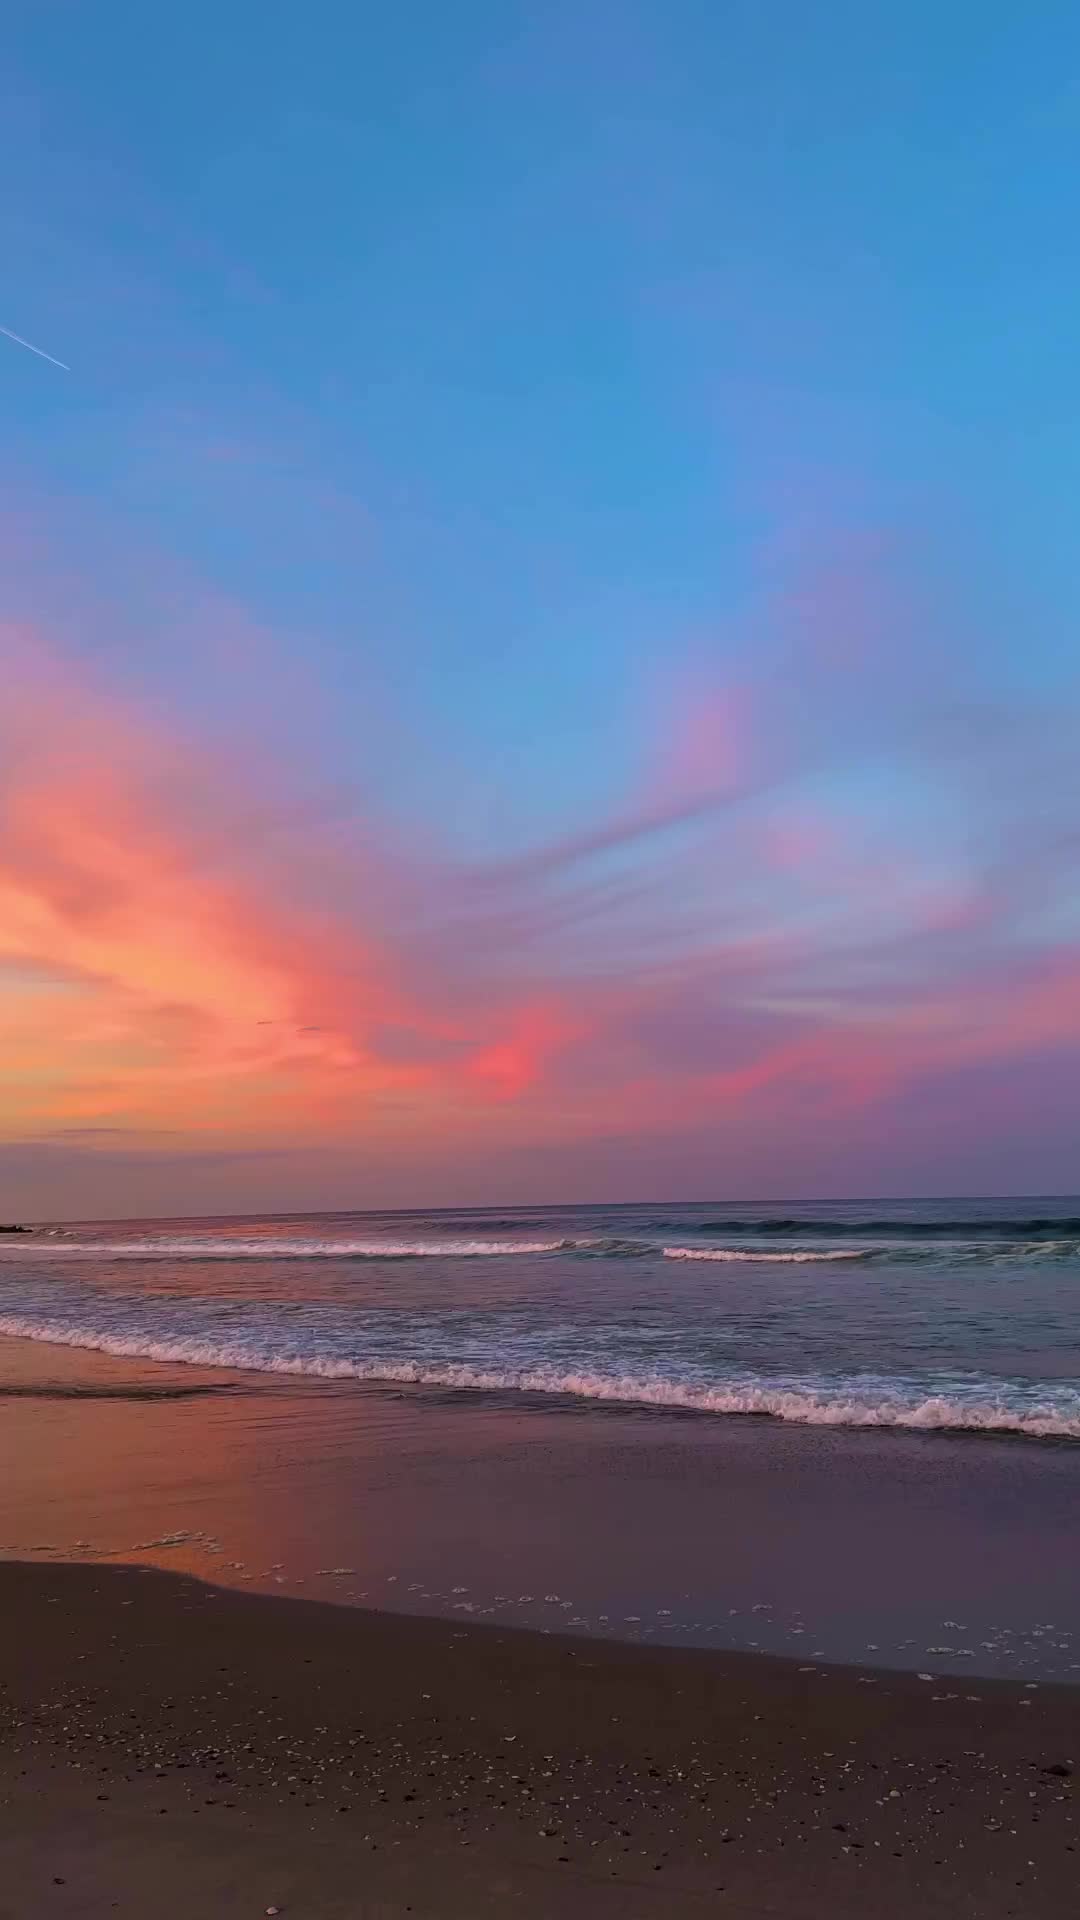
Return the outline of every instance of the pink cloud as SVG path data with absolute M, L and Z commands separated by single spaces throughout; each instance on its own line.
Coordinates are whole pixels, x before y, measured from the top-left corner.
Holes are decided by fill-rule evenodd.
M 1043 839 L 1020 780 L 1008 791 L 1018 824 L 989 865 L 961 846 L 948 859 L 897 816 L 887 848 L 868 837 L 855 807 L 803 788 L 804 762 L 779 753 L 767 684 L 732 692 L 700 672 L 658 719 L 652 759 L 623 805 L 562 839 L 468 870 L 447 843 L 408 841 L 374 812 L 358 817 L 317 793 L 291 794 L 288 773 L 249 754 L 224 760 L 88 676 L 35 638 L 8 632 L 0 641 L 6 684 L 19 690 L 0 715 L 0 1079 L 8 1140 L 118 1127 L 149 1153 L 164 1129 L 190 1150 L 210 1139 L 224 1150 L 381 1147 L 422 1158 L 436 1142 L 464 1157 L 516 1142 L 647 1137 L 742 1123 L 766 1140 L 770 1128 L 829 1127 L 937 1080 L 1080 1047 L 1080 935 L 1038 933 L 1038 915 L 1057 898 L 1077 846 L 1056 816 Z

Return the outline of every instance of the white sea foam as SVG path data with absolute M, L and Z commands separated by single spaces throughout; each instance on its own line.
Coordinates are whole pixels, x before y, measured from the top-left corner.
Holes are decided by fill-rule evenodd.
M 26 1316 L 0 1315 L 0 1334 L 156 1361 L 360 1382 L 568 1396 L 582 1400 L 690 1410 L 714 1415 L 763 1415 L 786 1422 L 823 1427 L 886 1428 L 1014 1433 L 1032 1438 L 1080 1438 L 1080 1407 L 1072 1395 L 1069 1406 L 1010 1404 L 1001 1398 L 967 1399 L 944 1394 L 926 1395 L 883 1385 L 795 1387 L 752 1377 L 709 1383 L 543 1366 L 519 1369 L 385 1359 L 367 1361 L 329 1353 L 307 1352 L 268 1340 L 181 1335 L 166 1337 Z
M 662 1250 L 665 1259 L 730 1263 L 813 1263 L 864 1259 L 870 1251 L 864 1248 L 812 1250 L 802 1249 L 767 1251 L 732 1248 L 709 1248 L 678 1246 L 665 1246 Z
M 669 1259 L 738 1263 L 809 1263 L 866 1259 L 871 1250 L 860 1248 L 827 1249 L 746 1249 L 735 1247 L 668 1246 L 642 1240 L 614 1241 L 610 1239 L 512 1240 L 508 1239 L 368 1240 L 266 1236 L 243 1238 L 236 1236 L 200 1237 L 160 1235 L 111 1241 L 89 1240 L 39 1245 L 38 1252 L 51 1258 L 151 1258 L 220 1260 L 337 1258 L 364 1259 L 472 1258 L 560 1252 L 617 1256 L 660 1254 Z M 17 1248 L 1 1248 L 0 1253 L 27 1255 L 34 1249 L 25 1242 Z
M 350 1260 L 463 1259 L 563 1253 L 570 1256 L 620 1259 L 650 1257 L 697 1262 L 774 1265 L 855 1262 L 922 1266 L 946 1260 L 951 1266 L 1032 1263 L 1080 1257 L 1080 1241 L 1067 1240 L 1024 1243 L 899 1241 L 838 1247 L 663 1245 L 652 1239 L 602 1236 L 540 1240 L 489 1238 L 391 1239 L 347 1239 L 285 1235 L 217 1236 L 155 1235 L 114 1240 L 68 1237 L 61 1240 L 45 1235 L 0 1241 L 0 1265 L 23 1264 L 36 1258 L 75 1260 L 100 1259 L 237 1260 Z
M 541 1241 L 460 1239 L 414 1241 L 315 1239 L 281 1236 L 196 1238 L 161 1236 L 115 1241 L 74 1241 L 39 1249 L 51 1259 L 78 1257 L 141 1258 L 153 1257 L 213 1259 L 362 1258 L 478 1257 L 547 1253 L 575 1244 L 560 1240 Z M 22 1242 L 17 1251 L 24 1255 L 34 1248 Z

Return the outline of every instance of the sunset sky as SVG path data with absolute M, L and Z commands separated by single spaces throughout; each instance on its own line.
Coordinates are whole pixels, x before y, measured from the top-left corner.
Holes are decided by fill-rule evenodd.
M 12 0 L 1 31 L 3 324 L 71 370 L 0 338 L 0 1218 L 590 1199 L 1069 1191 L 1080 1185 L 1080 375 L 1075 217 L 1080 19 L 1074 7 L 776 0 L 480 0 L 146 7 Z

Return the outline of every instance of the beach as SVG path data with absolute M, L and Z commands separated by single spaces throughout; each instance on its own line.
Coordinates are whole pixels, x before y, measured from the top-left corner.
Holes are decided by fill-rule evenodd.
M 2 138 L 9 154 L 0 355 L 6 540 L 0 602 L 0 1920 L 1080 1920 L 1080 686 L 1075 665 L 1078 265 L 1065 239 L 1080 152 L 1080 9 L 573 0 L 537 5 L 32 5 L 4 10 Z
M 0 1798 L 1 1920 L 59 1914 L 468 1916 L 843 1915 L 1054 1916 L 1075 1911 L 1074 1769 L 1080 1758 L 1080 1446 L 1076 1446 L 1075 1207 L 1041 1223 L 951 1206 L 931 1224 L 827 1220 L 678 1220 L 680 1259 L 642 1217 L 325 1220 L 120 1224 L 17 1239 L 0 1263 Z
M 793 1661 L 623 1645 L 436 1621 L 238 1593 L 155 1571 L 9 1563 L 0 1569 L 3 1615 L 0 1912 L 14 1920 L 55 1913 L 188 1915 L 415 1916 L 740 1914 L 835 1915 L 1064 1916 L 1075 1912 L 1077 1696 L 1069 1689 L 986 1682 L 962 1687 L 869 1668 L 805 1672 Z
M 951 1201 L 770 1209 L 658 1206 L 101 1223 L 16 1236 L 0 1254 L 0 1558 L 153 1564 L 222 1585 L 497 1625 L 672 1645 L 1074 1684 L 1080 1680 L 1080 1352 L 1077 1341 L 1078 1203 Z

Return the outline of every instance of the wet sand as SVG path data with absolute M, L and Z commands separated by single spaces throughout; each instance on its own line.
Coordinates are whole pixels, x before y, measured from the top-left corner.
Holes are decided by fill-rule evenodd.
M 149 1564 L 237 1588 L 518 1628 L 547 1628 L 632 1641 L 919 1669 L 945 1663 L 998 1677 L 1080 1684 L 1080 1446 L 802 1428 L 774 1422 L 561 1406 L 416 1388 L 400 1392 L 136 1360 L 0 1339 L 0 1557 Z
M 817 1666 L 759 1656 L 630 1646 L 248 1595 L 149 1570 L 6 1563 L 0 1566 L 0 1917 L 10 1920 L 47 1916 L 284 1914 L 300 1920 L 586 1916 L 771 1915 L 826 1920 L 839 1916 L 1073 1916 L 1080 1882 L 1074 1763 L 1080 1758 L 1080 1691 Z

